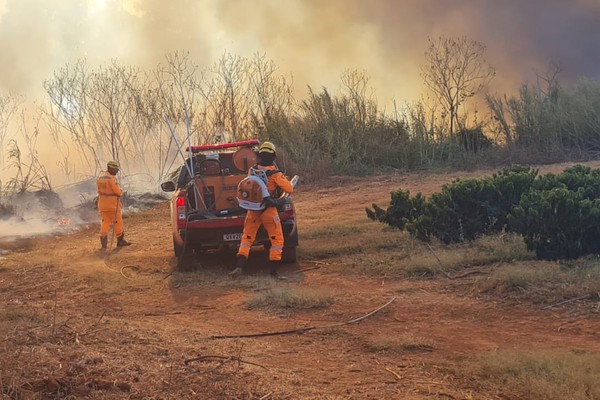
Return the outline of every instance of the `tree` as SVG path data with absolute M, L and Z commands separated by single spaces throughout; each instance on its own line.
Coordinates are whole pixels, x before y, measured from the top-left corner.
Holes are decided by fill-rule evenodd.
M 480 92 L 491 80 L 495 75 L 495 70 L 488 64 L 484 58 L 486 47 L 483 43 L 468 39 L 464 37 L 458 38 L 449 38 L 441 36 L 435 40 L 429 38 L 429 46 L 425 54 L 426 64 L 422 69 L 422 75 L 425 84 L 435 95 L 443 107 L 449 119 L 450 136 L 454 133 L 455 127 L 459 125 L 459 107 L 464 105 L 467 100 Z
M 101 147 L 105 147 L 107 152 L 114 161 L 122 162 L 121 157 L 125 155 L 130 143 L 131 137 L 127 136 L 126 122 L 131 111 L 136 109 L 137 104 L 135 95 L 139 82 L 140 71 L 136 68 L 124 66 L 113 60 L 108 66 L 99 68 L 90 75 L 87 103 L 88 111 L 88 122 L 95 136 L 96 141 Z
M 64 171 L 69 169 L 66 163 L 66 156 L 70 153 L 69 146 L 62 137 L 63 132 L 70 135 L 70 141 L 77 147 L 75 152 L 88 173 L 96 174 L 99 163 L 99 157 L 97 151 L 97 144 L 88 123 L 89 115 L 88 100 L 89 102 L 90 71 L 85 59 L 80 59 L 73 65 L 68 65 L 54 72 L 53 77 L 42 84 L 49 97 L 49 105 L 45 108 L 46 120 L 54 141 L 65 163 L 62 167 Z
M 273 126 L 287 121 L 292 114 L 295 104 L 292 84 L 293 80 L 288 81 L 285 76 L 277 74 L 278 68 L 272 60 L 268 60 L 265 55 L 261 55 L 256 53 L 251 60 L 249 64 L 250 68 L 250 83 L 253 93 L 253 101 L 252 112 L 254 121 L 254 125 L 257 130 L 269 132 Z
M 6 140 L 10 138 L 8 127 L 11 119 L 17 110 L 20 99 L 16 95 L 10 94 L 0 94 L 0 168 L 4 168 L 4 153 L 3 155 Z

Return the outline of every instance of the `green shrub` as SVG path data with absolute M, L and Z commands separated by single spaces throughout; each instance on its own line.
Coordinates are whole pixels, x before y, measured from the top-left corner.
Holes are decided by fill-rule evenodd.
M 408 191 L 393 192 L 390 207 L 386 211 L 374 204 L 372 210 L 367 209 L 367 214 L 371 218 L 408 232 L 419 240 L 428 241 L 434 237 L 447 244 L 473 240 L 479 236 L 504 231 L 512 231 L 523 236 L 528 249 L 534 252 L 539 259 L 572 259 L 587 254 L 600 254 L 600 171 L 579 165 L 566 169 L 563 173 L 538 176 L 538 170 L 516 165 L 503 170 L 489 178 L 461 180 L 455 180 L 427 199 L 419 193 L 413 198 Z
M 442 188 L 441 192 L 432 194 L 428 200 L 420 192 L 414 197 L 410 197 L 410 192 L 401 190 L 392 193 L 390 205 L 386 211 L 374 204 L 372 210 L 367 209 L 367 214 L 370 218 L 407 231 L 416 238 L 427 241 L 434 237 L 445 243 L 453 243 L 471 240 L 485 233 L 496 233 L 506 229 L 508 222 L 507 217 L 513 206 L 517 204 L 523 194 L 529 191 L 537 175 L 537 171 L 526 167 L 516 165 L 503 170 L 489 178 L 461 180 L 456 180 Z
M 600 232 L 600 199 L 589 199 L 585 197 L 586 189 L 582 187 L 575 192 L 564 187 L 556 187 L 549 190 L 534 191 L 524 196 L 519 205 L 515 207 L 509 216 L 511 229 L 515 232 L 523 235 L 529 249 L 535 251 L 537 258 L 542 259 L 567 259 L 577 258 L 585 254 L 597 254 L 600 250 L 600 244 L 598 240 Z

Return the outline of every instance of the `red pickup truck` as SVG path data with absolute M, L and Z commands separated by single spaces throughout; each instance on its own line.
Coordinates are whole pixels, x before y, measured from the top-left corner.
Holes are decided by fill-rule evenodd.
M 245 141 L 210 145 L 191 146 L 185 150 L 190 155 L 174 175 L 174 179 L 161 183 L 161 189 L 166 192 L 174 192 L 170 204 L 174 252 L 177 257 L 192 251 L 199 253 L 203 250 L 238 246 L 241 239 L 246 211 L 237 204 L 237 185 L 246 176 L 250 167 L 256 164 L 258 140 Z M 278 208 L 285 241 L 282 258 L 282 262 L 295 262 L 298 237 L 295 210 L 292 196 L 286 196 L 285 204 Z M 270 244 L 266 231 L 261 226 L 255 241 L 255 245 L 263 245 L 268 248 Z

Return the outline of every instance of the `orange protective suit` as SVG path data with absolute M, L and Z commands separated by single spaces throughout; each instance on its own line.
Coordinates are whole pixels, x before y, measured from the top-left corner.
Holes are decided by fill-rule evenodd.
M 247 259 L 249 255 L 251 246 L 254 242 L 257 232 L 261 224 L 263 225 L 268 234 L 271 244 L 269 255 L 269 261 L 280 261 L 282 258 L 282 254 L 284 243 L 283 233 L 278 211 L 276 207 L 268 207 L 264 210 L 258 211 L 248 210 L 244 224 L 244 228 L 240 245 L 237 255 L 243 256 Z M 293 193 L 293 186 L 283 173 L 276 173 L 268 177 L 267 188 L 272 196 L 277 188 L 281 188 L 285 193 Z M 258 168 L 266 170 L 275 170 L 276 166 L 258 166 Z
M 115 176 L 106 171 L 97 179 L 98 201 L 98 209 L 100 214 L 101 220 L 100 237 L 107 237 L 111 224 L 115 223 L 115 234 L 118 238 L 123 235 L 123 230 L 122 207 L 120 199 L 123 193 L 121 188 L 117 181 Z

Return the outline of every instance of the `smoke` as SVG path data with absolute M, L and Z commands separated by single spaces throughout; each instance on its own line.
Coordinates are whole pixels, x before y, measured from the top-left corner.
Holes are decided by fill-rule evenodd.
M 14 195 L 3 201 L 7 206 L 0 207 L 0 251 L 6 243 L 19 238 L 28 238 L 38 236 L 72 232 L 84 226 L 99 223 L 98 213 L 94 204 L 94 199 L 97 194 L 96 189 L 95 178 L 62 187 L 55 192 L 47 191 L 26 192 Z M 165 199 L 163 197 L 147 193 L 142 195 L 130 196 L 124 196 L 121 200 L 124 213 L 129 214 L 138 212 L 154 206 Z
M 42 103 L 46 100 L 42 82 L 52 78 L 53 72 L 82 58 L 92 65 L 109 62 L 114 58 L 122 64 L 151 69 L 164 60 L 166 54 L 181 50 L 189 51 L 191 59 L 201 67 L 207 67 L 215 63 L 225 52 L 249 58 L 258 53 L 274 61 L 282 75 L 293 76 L 297 98 L 303 98 L 307 87 L 337 89 L 342 72 L 348 69 L 365 71 L 380 103 L 386 107 L 393 100 L 417 100 L 423 91 L 421 71 L 428 38 L 464 36 L 487 44 L 487 59 L 497 72 L 489 90 L 498 93 L 514 93 L 523 81 L 535 79 L 537 72 L 544 73 L 551 62 L 560 65 L 560 81 L 569 82 L 584 76 L 596 78 L 600 76 L 600 3 L 596 0 L 478 0 L 370 0 L 256 0 L 59 0 L 0 0 L 0 94 L 10 91 Z M 44 164 L 55 168 L 58 156 L 48 134 L 38 141 L 41 156 L 56 158 Z M 53 184 L 61 183 L 58 174 L 53 176 Z
M 487 44 L 489 61 L 498 71 L 493 87 L 499 91 L 514 91 L 519 83 L 545 70 L 550 61 L 561 65 L 561 78 L 568 80 L 583 76 L 597 76 L 600 59 L 600 4 L 595 0 L 507 0 L 503 1 L 385 0 L 290 0 L 283 2 L 275 0 L 246 1 L 192 0 L 0 0 L 0 89 L 42 95 L 42 82 L 50 77 L 53 71 L 83 56 L 92 62 L 106 62 L 112 59 L 135 65 L 153 67 L 168 53 L 177 50 L 188 50 L 201 67 L 215 62 L 224 51 L 242 56 L 260 53 L 274 60 L 284 74 L 292 74 L 302 97 L 307 84 L 313 87 L 337 87 L 340 75 L 346 69 L 365 69 L 379 98 L 414 99 L 421 93 L 420 67 L 429 36 L 465 36 Z
M 32 237 L 41 235 L 70 232 L 91 221 L 91 212 L 83 208 L 75 208 L 67 209 L 63 207 L 60 196 L 50 192 L 27 192 L 13 196 L 9 201 L 10 213 L 5 207 L 0 214 L 0 247 L 3 247 L 1 242 L 11 239 Z

